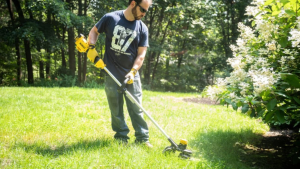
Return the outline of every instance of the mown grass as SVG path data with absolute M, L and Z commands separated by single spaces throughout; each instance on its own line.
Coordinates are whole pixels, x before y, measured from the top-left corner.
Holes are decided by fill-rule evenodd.
M 130 135 L 131 139 L 127 146 L 121 145 L 113 140 L 113 133 L 110 122 L 110 114 L 105 94 L 104 89 L 69 88 L 35 88 L 1 87 L 0 92 L 0 168 L 123 168 L 240 168 L 252 168 L 239 160 L 240 149 L 234 145 L 238 142 L 245 143 L 257 139 L 257 135 L 267 131 L 268 127 L 256 120 L 225 107 L 217 105 L 207 105 L 184 102 L 181 98 L 198 96 L 195 94 L 167 93 L 144 91 L 143 106 L 174 141 L 179 142 L 180 137 L 189 140 L 189 147 L 194 153 L 190 160 L 183 160 L 177 157 L 178 154 L 166 156 L 161 153 L 164 148 L 170 145 L 165 137 L 146 116 L 150 131 L 150 141 L 154 146 L 153 150 L 134 144 L 134 132 L 127 112 L 125 112 L 127 123 L 131 130 Z

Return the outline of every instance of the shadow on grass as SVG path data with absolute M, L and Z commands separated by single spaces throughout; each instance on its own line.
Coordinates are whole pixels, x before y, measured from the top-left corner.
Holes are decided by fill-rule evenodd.
M 190 140 L 190 146 L 196 151 L 193 156 L 197 158 L 197 157 L 201 157 L 206 159 L 207 161 L 211 162 L 213 168 L 251 168 L 245 164 L 240 160 L 240 156 L 245 152 L 239 145 L 243 145 L 250 142 L 258 142 L 260 137 L 249 129 L 246 129 L 239 132 L 229 131 L 213 131 L 205 133 L 196 133 L 195 140 Z
M 105 139 L 97 139 L 95 140 L 85 140 L 72 144 L 68 145 L 56 146 L 52 146 L 46 145 L 43 143 L 39 143 L 31 144 L 21 143 L 16 146 L 17 147 L 22 147 L 27 152 L 32 152 L 45 156 L 52 156 L 56 157 L 62 155 L 72 153 L 75 151 L 82 150 L 86 151 L 91 150 L 100 149 L 104 147 L 108 147 L 113 144 L 113 140 Z

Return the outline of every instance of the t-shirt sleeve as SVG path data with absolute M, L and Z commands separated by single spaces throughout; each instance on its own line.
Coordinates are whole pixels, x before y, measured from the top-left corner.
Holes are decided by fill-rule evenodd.
M 148 30 L 147 30 L 143 32 L 142 32 L 140 36 L 140 41 L 138 45 L 140 47 L 149 47 L 148 36 Z
M 102 33 L 105 32 L 105 26 L 108 19 L 107 15 L 105 15 L 95 24 L 97 25 L 95 25 L 98 30 L 98 33 Z

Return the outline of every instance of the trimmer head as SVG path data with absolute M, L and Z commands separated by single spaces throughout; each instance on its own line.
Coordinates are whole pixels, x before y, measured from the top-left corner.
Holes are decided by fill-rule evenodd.
M 185 159 L 189 159 L 191 157 L 192 153 L 192 151 L 187 149 L 186 150 L 188 141 L 185 139 L 181 139 L 179 145 L 176 144 L 173 140 L 169 138 L 170 139 L 168 139 L 171 144 L 171 146 L 166 147 L 163 151 L 164 154 L 176 153 L 174 152 L 178 151 L 180 152 L 179 157 Z

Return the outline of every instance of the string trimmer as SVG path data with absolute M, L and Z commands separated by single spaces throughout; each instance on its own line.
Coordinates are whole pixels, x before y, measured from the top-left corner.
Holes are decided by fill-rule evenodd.
M 125 80 L 122 85 L 107 68 L 105 64 L 102 59 L 101 59 L 97 56 L 93 58 L 89 58 L 90 61 L 94 63 L 94 65 L 98 68 L 104 69 L 107 73 L 118 85 L 125 94 L 127 98 L 141 109 L 146 115 L 155 125 L 166 137 L 171 144 L 171 146 L 166 147 L 162 152 L 166 154 L 171 153 L 175 153 L 176 151 L 180 151 L 179 157 L 187 159 L 191 157 L 192 151 L 187 149 L 186 150 L 188 141 L 184 139 L 181 139 L 179 144 L 176 144 L 166 133 L 158 124 L 148 113 L 137 101 L 126 88 L 126 84 L 129 79 L 125 79 Z M 81 35 L 74 40 L 76 40 L 75 44 L 78 51 L 84 53 L 85 51 L 86 53 L 89 48 L 89 46 L 84 36 L 82 35 Z

